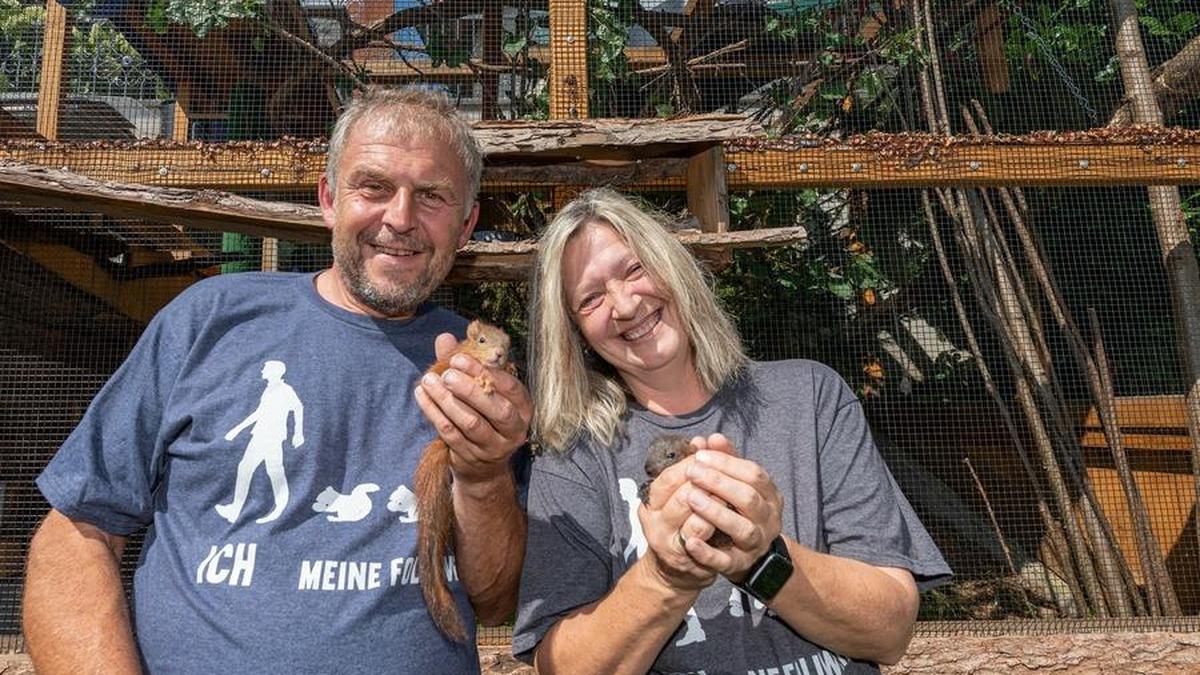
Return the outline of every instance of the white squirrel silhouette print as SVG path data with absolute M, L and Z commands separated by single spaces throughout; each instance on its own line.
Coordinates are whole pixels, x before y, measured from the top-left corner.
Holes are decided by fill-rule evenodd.
M 372 508 L 370 493 L 380 490 L 380 486 L 374 483 L 364 483 L 354 487 L 351 493 L 347 494 L 340 493 L 331 486 L 326 487 L 318 496 L 312 505 L 314 511 L 328 513 L 326 519 L 331 522 L 355 522 L 363 519 L 369 514 Z
M 244 455 L 238 464 L 233 498 L 230 503 L 215 505 L 216 512 L 231 523 L 236 523 L 248 498 L 251 481 L 259 466 L 263 465 L 272 489 L 273 510 L 254 521 L 261 524 L 273 521 L 281 515 L 289 500 L 289 490 L 283 463 L 283 446 L 288 437 L 288 416 L 293 416 L 292 446 L 297 449 L 304 444 L 303 421 L 303 405 L 293 388 L 282 379 L 287 367 L 281 360 L 264 361 L 261 376 L 266 385 L 255 410 L 225 435 L 225 440 L 232 441 L 247 427 L 252 427 Z
M 386 508 L 392 512 L 399 513 L 399 522 L 409 523 L 417 522 L 419 518 L 419 514 L 416 507 L 416 495 L 405 485 L 400 485 L 390 495 Z

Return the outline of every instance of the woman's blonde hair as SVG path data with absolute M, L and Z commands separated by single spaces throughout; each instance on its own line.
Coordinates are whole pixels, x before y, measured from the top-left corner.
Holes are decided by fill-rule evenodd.
M 530 311 L 530 379 L 534 402 L 534 435 L 540 444 L 552 450 L 565 450 L 583 432 L 607 446 L 614 441 L 627 406 L 627 391 L 614 369 L 597 356 L 585 354 L 586 344 L 576 327 L 563 284 L 563 256 L 569 241 L 589 223 L 610 225 L 643 264 L 656 286 L 674 302 L 676 312 L 684 327 L 702 387 L 714 393 L 742 372 L 748 363 L 735 327 L 718 303 L 709 286 L 706 274 L 674 235 L 664 226 L 665 218 L 650 209 L 639 206 L 610 188 L 588 190 L 563 208 L 541 234 L 534 270 Z

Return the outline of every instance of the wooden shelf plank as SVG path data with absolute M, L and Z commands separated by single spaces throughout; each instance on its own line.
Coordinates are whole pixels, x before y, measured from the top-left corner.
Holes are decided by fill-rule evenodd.
M 1118 424 L 1122 428 L 1153 429 L 1173 429 L 1186 436 L 1187 431 L 1186 404 L 1182 395 L 1159 395 L 1154 396 L 1119 397 L 1115 400 Z M 1101 423 L 1096 408 L 1089 408 L 1083 423 L 1088 430 L 1101 430 Z

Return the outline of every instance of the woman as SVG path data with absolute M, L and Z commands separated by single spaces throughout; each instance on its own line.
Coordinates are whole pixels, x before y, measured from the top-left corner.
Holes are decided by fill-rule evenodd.
M 534 463 L 528 503 L 529 534 L 513 650 L 544 673 L 743 672 L 878 672 L 875 663 L 897 661 L 907 647 L 918 606 L 918 590 L 948 578 L 949 569 L 893 481 L 870 438 L 858 400 L 833 370 L 809 361 L 754 363 L 744 357 L 735 328 L 717 303 L 694 259 L 656 219 L 611 190 L 593 190 L 566 206 L 542 234 L 535 272 L 531 320 L 531 379 L 535 402 L 534 432 L 544 450 Z M 666 433 L 689 437 L 696 453 L 664 470 L 651 484 L 645 505 L 638 497 L 649 443 Z M 706 541 L 719 529 L 733 542 L 717 548 Z

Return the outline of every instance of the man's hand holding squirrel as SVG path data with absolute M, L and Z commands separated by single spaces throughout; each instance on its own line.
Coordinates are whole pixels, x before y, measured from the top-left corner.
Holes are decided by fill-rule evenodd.
M 532 412 L 532 403 L 528 390 L 514 375 L 500 368 L 486 368 L 478 360 L 458 351 L 459 344 L 452 334 L 440 334 L 434 344 L 438 360 L 449 359 L 450 367 L 439 377 L 426 374 L 415 392 L 419 406 L 451 450 L 451 471 L 459 484 L 484 483 L 511 475 L 508 459 L 527 439 Z M 486 387 L 481 376 L 486 372 L 492 386 Z

